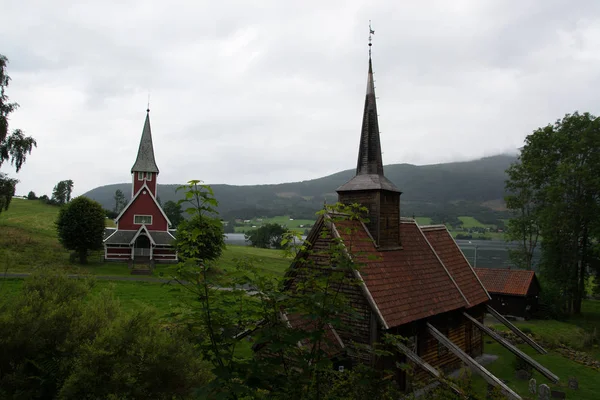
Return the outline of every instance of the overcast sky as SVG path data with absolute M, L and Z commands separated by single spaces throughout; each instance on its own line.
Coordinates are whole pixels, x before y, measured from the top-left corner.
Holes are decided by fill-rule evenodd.
M 515 0 L 361 1 L 356 0 L 274 1 L 124 1 L 3 0 L 0 28 L 0 52 L 9 58 L 8 73 L 13 78 L 7 94 L 22 107 L 11 116 L 10 128 L 21 128 L 39 142 L 19 174 L 18 194 L 49 194 L 58 180 L 74 179 L 76 195 L 100 185 L 130 181 L 130 169 L 135 159 L 150 93 L 151 122 L 160 183 L 180 183 L 195 178 L 210 183 L 247 184 L 276 183 L 311 179 L 355 167 L 368 67 L 367 44 L 369 18 L 374 29 L 373 56 L 384 163 L 427 164 L 472 159 L 516 150 L 531 131 L 576 110 L 600 113 L 600 1 Z M 1 170 L 16 175 L 6 163 Z

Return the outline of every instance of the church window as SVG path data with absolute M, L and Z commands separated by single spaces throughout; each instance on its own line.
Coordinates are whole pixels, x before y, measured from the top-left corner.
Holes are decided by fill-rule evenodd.
M 139 224 L 139 225 L 143 224 L 150 225 L 152 224 L 152 216 L 150 215 L 134 215 L 134 224 Z
M 146 172 L 146 179 L 147 181 L 151 181 L 152 179 L 152 173 L 150 172 Z
M 144 172 L 138 172 L 138 180 L 140 180 L 140 181 L 144 179 Z

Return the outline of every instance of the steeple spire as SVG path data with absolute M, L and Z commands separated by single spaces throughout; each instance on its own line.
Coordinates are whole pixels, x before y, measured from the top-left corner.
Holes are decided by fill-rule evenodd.
M 368 76 L 364 109 L 359 150 L 356 173 L 357 175 L 364 174 L 371 174 L 384 175 L 379 131 L 376 101 L 371 58 L 369 56 L 369 63 Z
M 356 174 L 352 179 L 337 189 L 339 203 L 352 204 L 357 203 L 367 208 L 368 212 L 368 220 L 365 225 L 379 250 L 400 249 L 400 190 L 389 180 L 384 176 L 375 92 L 371 54 L 372 38 L 374 32 L 369 24 L 369 63 L 365 101 L 358 156 Z
M 371 54 L 371 36 L 374 32 L 369 24 L 369 61 L 366 93 L 359 148 L 356 172 L 356 176 L 348 182 L 337 189 L 338 192 L 352 190 L 366 190 L 379 189 L 397 192 L 401 192 L 395 185 L 384 176 L 378 120 Z
M 148 108 L 141 139 L 136 160 L 130 171 L 133 172 L 150 172 L 158 174 L 159 170 L 156 164 L 154 154 L 152 138 L 150 125 L 149 114 L 150 110 Z

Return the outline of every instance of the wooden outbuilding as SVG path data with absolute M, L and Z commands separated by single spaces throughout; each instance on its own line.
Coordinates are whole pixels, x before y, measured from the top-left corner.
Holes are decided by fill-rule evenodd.
M 491 297 L 490 305 L 497 311 L 505 316 L 514 317 L 524 319 L 530 319 L 535 315 L 538 309 L 538 303 L 540 291 L 540 285 L 534 271 L 511 269 L 485 268 L 476 268 L 476 273 L 486 288 Z

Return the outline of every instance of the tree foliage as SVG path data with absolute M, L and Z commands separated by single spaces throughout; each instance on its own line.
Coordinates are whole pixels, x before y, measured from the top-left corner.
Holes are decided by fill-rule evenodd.
M 113 211 L 118 215 L 123 209 L 127 204 L 127 202 L 123 192 L 119 189 L 117 189 L 114 196 L 115 204 Z
M 18 173 L 26 160 L 26 156 L 31 153 L 32 149 L 37 146 L 36 140 L 31 137 L 26 137 L 22 131 L 18 129 L 9 134 L 8 116 L 18 108 L 18 103 L 10 103 L 6 90 L 10 82 L 10 78 L 6 73 L 6 68 L 8 61 L 6 57 L 0 54 L 0 167 L 5 161 L 9 161 L 13 165 Z
M 51 200 L 55 202 L 56 204 L 61 205 L 68 203 L 71 199 L 71 195 L 73 187 L 73 181 L 69 179 L 70 180 L 66 180 L 60 181 L 54 187 L 52 195 Z
M 35 193 L 36 192 L 30 191 L 27 196 L 27 199 L 30 200 L 36 200 L 38 199 Z
M 206 364 L 196 356 L 193 345 L 176 329 L 162 329 L 153 310 L 145 309 L 132 315 L 124 312 L 109 291 L 92 294 L 95 281 L 87 279 L 71 279 L 58 273 L 36 273 L 26 280 L 22 289 L 16 296 L 0 296 L 0 399 L 81 399 L 85 398 L 120 399 L 165 399 L 190 397 L 194 387 L 204 385 L 210 378 Z
M 185 198 L 177 202 L 180 207 L 183 203 L 190 206 L 185 210 L 191 217 L 188 221 L 184 220 L 179 224 L 176 241 L 176 245 L 179 257 L 193 265 L 199 265 L 219 258 L 225 246 L 223 227 L 217 216 L 216 208 L 218 204 L 211 187 L 198 180 L 193 180 L 182 186 L 177 190 L 184 190 Z
M 183 215 L 183 210 L 181 205 L 176 202 L 172 201 L 168 201 L 163 205 L 163 210 L 169 219 L 171 223 L 173 228 L 177 228 L 182 221 L 184 220 Z
M 585 282 L 589 269 L 594 263 L 593 248 L 600 237 L 600 143 L 600 119 L 588 113 L 580 114 L 576 112 L 550 125 L 536 130 L 528 137 L 517 162 L 509 170 L 507 188 L 510 193 L 508 204 L 515 213 L 514 221 L 509 222 L 509 234 L 523 239 L 525 254 L 530 251 L 538 234 L 543 238 L 541 245 L 542 251 L 541 270 L 545 278 L 559 287 L 564 311 L 577 313 L 581 312 L 581 302 L 585 295 Z M 531 260 L 528 254 L 524 265 L 530 264 Z
M 345 329 L 343 315 L 353 319 L 357 314 L 343 293 L 344 285 L 357 285 L 351 271 L 360 265 L 345 255 L 347 249 L 352 250 L 352 239 L 345 243 L 335 239 L 319 256 L 328 258 L 334 269 L 315 268 L 313 258 L 307 257 L 313 251 L 296 239 L 294 234 L 286 233 L 282 241 L 285 248 L 292 254 L 303 254 L 296 259 L 297 273 L 304 278 L 297 282 L 296 290 L 285 289 L 282 282 L 270 276 L 265 276 L 255 264 L 260 261 L 249 258 L 237 260 L 233 270 L 228 270 L 228 285 L 232 290 L 219 290 L 223 278 L 211 273 L 211 263 L 179 263 L 174 270 L 175 279 L 197 300 L 196 306 L 176 316 L 177 320 L 197 333 L 198 345 L 203 358 L 211 362 L 215 378 L 200 393 L 203 398 L 304 399 L 362 399 L 367 392 L 374 399 L 398 398 L 394 382 L 385 378 L 385 372 L 375 370 L 370 367 L 358 368 L 350 374 L 334 371 L 334 361 L 329 351 L 337 347 L 329 332 L 331 328 Z M 334 208 L 345 213 L 340 218 L 360 218 L 361 208 L 338 205 Z M 246 357 L 240 357 L 235 353 L 250 339 L 255 345 L 254 353 Z M 289 316 L 302 316 L 301 320 L 293 325 L 287 323 Z
M 15 167 L 17 174 L 26 160 L 27 155 L 31 153 L 32 149 L 37 146 L 36 140 L 31 137 L 26 137 L 19 128 L 9 133 L 9 115 L 18 108 L 18 103 L 10 102 L 6 90 L 10 82 L 10 78 L 6 73 L 6 67 L 9 60 L 0 53 L 0 168 L 5 161 L 9 161 Z M 3 210 L 7 210 L 14 195 L 16 186 L 18 180 L 10 178 L 5 173 L 0 173 L 0 214 Z
M 60 242 L 66 249 L 75 251 L 79 258 L 79 262 L 83 264 L 87 263 L 88 250 L 97 250 L 102 248 L 102 243 L 105 226 L 105 212 L 100 204 L 85 197 L 80 196 L 74 199 L 60 210 L 56 225 Z
M 16 185 L 18 182 L 18 180 L 9 177 L 5 174 L 0 172 L 0 213 L 7 210 L 11 202 L 14 195 L 15 195 Z
M 270 223 L 262 226 L 256 229 L 251 230 L 245 234 L 246 240 L 250 241 L 253 247 L 282 249 L 281 243 L 283 239 L 283 235 L 287 232 L 287 229 L 278 224 Z

